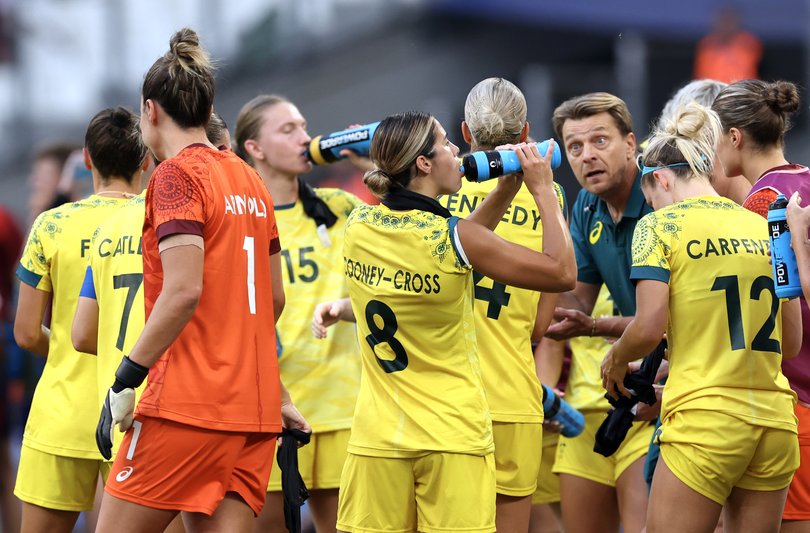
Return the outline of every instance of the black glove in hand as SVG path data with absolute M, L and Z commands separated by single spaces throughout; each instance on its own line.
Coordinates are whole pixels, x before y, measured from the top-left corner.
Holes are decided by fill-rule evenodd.
M 116 372 L 116 380 L 108 392 L 100 417 L 96 432 L 96 442 L 101 455 L 108 460 L 112 458 L 112 444 L 114 425 L 118 425 L 119 431 L 124 432 L 132 426 L 136 396 L 135 389 L 142 384 L 148 374 L 148 369 L 132 361 L 125 355 Z

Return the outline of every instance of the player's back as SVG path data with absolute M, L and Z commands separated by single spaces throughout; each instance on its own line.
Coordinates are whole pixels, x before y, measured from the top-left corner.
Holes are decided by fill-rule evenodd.
M 280 430 L 280 395 L 275 344 L 273 298 L 270 274 L 270 255 L 279 251 L 278 234 L 270 195 L 256 172 L 230 151 L 218 151 L 202 145 L 191 145 L 157 167 L 147 191 L 143 241 L 145 298 L 147 318 L 162 287 L 163 271 L 158 249 L 158 238 L 182 233 L 202 235 L 205 247 L 201 296 L 191 320 L 150 371 L 148 384 L 137 409 L 141 414 L 166 418 L 187 424 L 221 430 L 275 432 Z
M 487 398 L 493 420 L 508 422 L 543 422 L 542 393 L 536 371 L 531 344 L 531 337 L 535 323 L 540 292 L 509 286 L 474 272 L 474 310 L 478 351 Z M 503 239 L 542 252 L 543 228 L 535 200 L 527 188 L 522 186 L 494 230 Z M 461 191 L 442 198 L 441 203 L 458 216 L 467 217 L 496 186 L 497 180 L 473 183 L 463 179 Z M 559 185 L 555 185 L 561 208 L 566 212 L 564 194 Z
M 338 219 L 330 228 L 318 229 L 315 220 L 307 215 L 300 199 L 293 204 L 278 205 L 274 208 L 280 234 L 284 237 L 281 250 L 285 300 L 284 311 L 275 326 L 283 352 L 279 358 L 280 370 L 286 387 L 300 412 L 303 413 L 315 433 L 350 428 L 360 381 L 360 356 L 354 323 L 339 322 L 330 328 L 327 338 L 314 342 L 311 330 L 311 318 L 318 302 L 345 298 L 347 294 L 342 255 L 346 220 L 351 211 L 362 202 L 353 195 L 339 189 L 316 188 L 315 193 Z
M 36 288 L 53 294 L 49 348 L 46 364 L 37 386 L 24 436 L 25 444 L 41 451 L 65 456 L 85 458 L 98 458 L 99 454 L 94 441 L 94 431 L 101 405 L 96 394 L 96 357 L 78 352 L 73 348 L 71 337 L 72 324 L 95 230 L 115 210 L 125 203 L 125 199 L 109 198 L 93 195 L 86 199 L 66 204 L 41 214 L 34 223 L 17 272 L 22 282 Z
M 98 396 L 102 405 L 109 389 L 109 385 L 115 378 L 115 373 L 124 355 L 129 354 L 143 329 L 145 321 L 143 287 L 142 232 L 144 216 L 144 194 L 133 198 L 110 215 L 98 229 L 94 237 L 90 253 L 89 268 L 92 274 L 93 286 L 99 310 L 97 352 Z M 114 432 L 114 454 L 122 437 L 122 433 Z M 137 390 L 138 396 L 142 391 L 142 387 Z
M 347 221 L 344 261 L 363 359 L 363 374 L 349 447 L 350 452 L 358 455 L 403 456 L 428 450 L 483 455 L 492 451 L 491 424 L 479 372 L 472 312 L 472 277 L 463 255 L 456 247 L 454 238 L 456 218 L 447 219 L 419 210 L 400 212 L 382 206 L 358 206 Z
M 662 410 L 665 415 L 680 409 L 709 409 L 725 412 L 757 424 L 789 428 L 793 422 L 792 408 L 795 397 L 781 372 L 781 322 L 780 305 L 775 293 L 768 257 L 768 237 L 766 225 L 760 217 L 722 197 L 699 197 L 685 200 L 648 215 L 649 219 L 637 229 L 639 249 L 650 249 L 643 242 L 659 239 L 662 244 L 655 249 L 663 251 L 659 260 L 670 268 L 670 325 L 668 333 L 670 372 Z

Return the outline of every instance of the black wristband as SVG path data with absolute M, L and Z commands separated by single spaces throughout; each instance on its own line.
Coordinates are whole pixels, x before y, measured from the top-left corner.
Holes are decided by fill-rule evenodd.
M 127 388 L 134 389 L 141 385 L 148 375 L 149 369 L 131 360 L 128 356 L 124 356 L 115 374 L 115 381 L 112 387 L 113 392 L 118 393 Z

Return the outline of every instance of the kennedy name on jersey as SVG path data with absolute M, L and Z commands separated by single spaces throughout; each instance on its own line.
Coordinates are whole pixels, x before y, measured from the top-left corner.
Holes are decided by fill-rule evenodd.
M 530 211 L 520 206 L 510 204 L 500 221 L 517 226 L 522 226 L 528 223 L 532 223 L 532 231 L 536 230 L 541 221 L 541 217 L 537 211 L 533 209 Z M 453 211 L 457 210 L 461 216 L 471 213 L 482 199 L 480 196 L 470 196 L 460 193 L 447 195 L 444 205 L 448 210 Z
M 249 197 L 245 195 L 224 195 L 225 209 L 225 214 L 229 213 L 235 215 L 253 215 L 259 218 L 267 218 L 267 206 L 261 198 Z

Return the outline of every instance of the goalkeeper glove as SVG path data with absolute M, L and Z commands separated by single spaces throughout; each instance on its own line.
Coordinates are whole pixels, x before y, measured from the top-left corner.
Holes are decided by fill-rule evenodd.
M 131 361 L 128 356 L 124 356 L 115 374 L 115 382 L 109 390 L 102 409 L 96 432 L 96 442 L 101 455 L 108 460 L 112 458 L 112 437 L 115 425 L 118 424 L 119 431 L 124 432 L 132 426 L 135 402 L 135 388 L 141 385 L 148 375 L 148 368 Z

